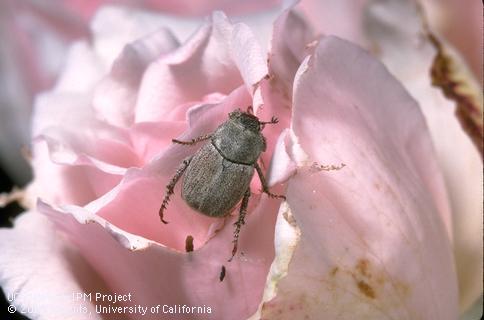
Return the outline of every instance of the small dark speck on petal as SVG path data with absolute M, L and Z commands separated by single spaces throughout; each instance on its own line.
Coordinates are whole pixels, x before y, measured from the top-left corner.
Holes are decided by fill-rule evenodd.
M 186 238 L 185 244 L 185 248 L 186 252 L 192 252 L 194 250 L 193 241 L 194 240 L 193 236 L 189 235 Z
M 226 269 L 224 265 L 222 265 L 221 271 L 219 277 L 220 282 L 222 282 L 224 280 L 226 273 Z

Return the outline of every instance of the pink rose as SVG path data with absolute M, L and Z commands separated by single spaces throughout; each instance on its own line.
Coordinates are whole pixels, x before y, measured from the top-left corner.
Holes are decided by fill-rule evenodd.
M 476 3 L 471 1 L 464 6 L 456 0 L 421 0 L 418 8 L 410 1 L 366 1 L 303 0 L 300 7 L 321 34 L 334 34 L 364 46 L 382 61 L 418 101 L 428 122 L 449 195 L 453 216 L 453 245 L 459 280 L 460 309 L 464 311 L 482 294 L 482 177 L 482 161 L 474 146 L 469 143 L 469 137 L 463 132 L 454 112 L 474 142 L 482 151 L 482 91 L 478 81 L 482 82 L 482 19 Z M 182 40 L 199 24 L 197 17 L 181 20 L 180 16 L 197 16 L 219 8 L 259 27 L 256 36 L 265 40 L 269 24 L 259 22 L 271 19 L 263 14 L 255 15 L 248 20 L 244 14 L 270 7 L 273 15 L 278 9 L 278 1 L 199 1 L 195 4 L 187 1 L 144 1 L 116 0 L 43 2 L 30 0 L 10 1 L 0 3 L 0 11 L 7 13 L 0 26 L 4 46 L 0 52 L 3 82 L 9 84 L 0 88 L 0 161 L 10 177 L 18 184 L 25 184 L 31 175 L 21 150 L 29 142 L 31 106 L 33 96 L 53 83 L 62 67 L 67 48 L 71 41 L 79 37 L 89 37 L 93 31 L 97 43 L 104 42 L 102 51 L 112 47 L 113 42 L 121 44 L 142 35 L 146 30 L 139 32 L 133 37 L 128 15 L 117 16 L 126 23 L 121 25 L 112 20 L 101 26 L 94 24 L 89 29 L 88 22 L 102 3 L 118 4 L 164 12 L 162 25 L 177 23 L 173 31 Z M 423 15 L 431 29 L 440 40 L 446 56 L 451 56 L 450 64 L 443 68 L 452 72 L 438 82 L 457 104 L 446 98 L 436 89 L 430 87 L 428 73 L 437 52 L 429 40 L 421 36 L 426 33 L 422 24 Z M 157 20 L 144 15 L 145 28 Z M 455 54 L 446 41 L 458 48 L 464 59 Z M 121 38 L 116 41 L 99 41 L 104 38 Z M 466 62 L 474 74 L 466 71 Z M 176 14 L 176 20 L 168 14 Z M 265 25 L 265 32 L 259 29 Z M 397 21 L 407 21 L 403 25 Z M 118 52 L 116 45 L 113 52 Z
M 294 11 L 286 11 L 275 21 L 269 58 L 247 24 L 231 24 L 222 13 L 216 13 L 182 45 L 168 29 L 157 29 L 143 35 L 144 24 L 138 24 L 128 44 L 108 43 L 107 36 L 92 44 L 81 41 L 71 48 L 65 70 L 54 89 L 37 98 L 33 126 L 33 163 L 35 179 L 27 192 L 35 206 L 17 220 L 14 230 L 0 230 L 1 245 L 0 258 L 5 261 L 0 280 L 7 294 L 19 293 L 12 303 L 18 307 L 39 306 L 38 296 L 55 293 L 55 310 L 52 303 L 27 316 L 37 319 L 79 319 L 108 317 L 97 312 L 100 306 L 126 307 L 123 317 L 137 319 L 146 306 L 146 318 L 186 318 L 186 314 L 164 314 L 156 305 L 201 307 L 204 312 L 199 318 L 222 319 L 285 319 L 318 318 L 353 319 L 356 313 L 372 318 L 424 319 L 456 319 L 458 312 L 457 281 L 451 244 L 451 214 L 441 173 L 436 161 L 429 132 L 418 104 L 380 62 L 356 45 L 333 36 L 317 37 L 303 17 Z M 234 108 L 252 105 L 262 121 L 277 115 L 281 123 L 264 128 L 268 148 L 260 160 L 273 191 L 287 194 L 285 204 L 261 194 L 257 178 L 253 182 L 249 213 L 242 231 L 238 253 L 231 263 L 226 262 L 231 252 L 234 215 L 224 220 L 208 218 L 192 210 L 180 199 L 178 187 L 166 212 L 167 226 L 159 221 L 158 213 L 165 187 L 181 161 L 198 149 L 171 144 L 172 137 L 187 140 L 213 131 Z M 95 25 L 102 26 L 124 11 L 108 9 L 98 16 Z M 95 293 L 129 295 L 129 301 L 95 301 Z M 93 293 L 92 300 L 72 300 L 72 293 Z M 193 235 L 195 252 L 185 253 L 185 240 Z M 341 170 L 325 171 L 324 167 L 343 163 Z M 218 281 L 222 264 L 227 268 L 224 282 Z

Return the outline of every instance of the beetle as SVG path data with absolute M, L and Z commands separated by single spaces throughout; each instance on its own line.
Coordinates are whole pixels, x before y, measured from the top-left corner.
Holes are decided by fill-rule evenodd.
M 232 260 L 237 250 L 238 241 L 241 227 L 244 223 L 249 200 L 251 193 L 249 185 L 256 170 L 262 185 L 262 191 L 272 198 L 285 199 L 284 195 L 277 195 L 270 192 L 265 178 L 261 168 L 257 162 L 262 152 L 266 151 L 266 141 L 262 131 L 266 124 L 278 124 L 278 119 L 274 117 L 268 122 L 261 121 L 252 112 L 252 108 L 248 107 L 246 112 L 239 109 L 229 113 L 228 119 L 223 123 L 211 134 L 200 136 L 189 141 L 172 140 L 173 144 L 192 145 L 202 141 L 211 140 L 202 147 L 194 155 L 183 160 L 176 172 L 166 187 L 166 193 L 159 211 L 160 220 L 165 224 L 169 223 L 164 218 L 164 212 L 177 183 L 183 175 L 181 196 L 190 207 L 203 214 L 212 217 L 225 217 L 231 213 L 236 205 L 240 202 L 239 216 L 235 224 L 232 255 L 228 261 Z

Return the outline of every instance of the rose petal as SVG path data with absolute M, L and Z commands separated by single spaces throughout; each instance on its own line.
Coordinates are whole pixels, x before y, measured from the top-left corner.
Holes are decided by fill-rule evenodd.
M 223 0 L 199 1 L 195 2 L 187 0 L 169 0 L 164 2 L 154 1 L 147 1 L 152 7 L 178 15 L 189 15 L 198 16 L 210 14 L 213 10 L 221 10 L 231 15 L 239 15 L 253 13 L 258 13 L 278 5 L 283 1 L 277 0 L 247 0 L 242 2 L 235 0 Z
M 277 81 L 273 81 L 272 78 L 262 80 L 254 96 L 254 104 L 257 116 L 263 121 L 269 121 L 272 117 L 276 117 L 278 119 L 278 123 L 265 126 L 263 133 L 268 143 L 266 152 L 262 154 L 261 159 L 262 164 L 268 165 L 270 163 L 276 142 L 284 129 L 285 128 L 289 127 L 291 116 L 291 101 L 285 90 L 280 90 L 280 86 Z M 260 102 L 260 106 L 256 105 Z
M 176 39 L 184 40 L 186 36 L 195 30 L 196 26 L 200 23 L 199 20 L 192 20 L 180 19 L 180 17 L 176 20 L 152 11 L 141 10 L 124 6 L 103 6 L 95 14 L 90 24 L 90 27 L 93 34 L 93 47 L 100 60 L 109 66 L 121 53 L 126 44 L 133 42 L 148 35 L 174 24 L 175 20 L 178 28 L 174 28 L 173 32 Z
M 292 8 L 287 10 L 278 17 L 274 24 L 273 32 L 271 42 L 271 48 L 268 59 L 268 63 L 270 75 L 262 80 L 254 95 L 254 105 L 257 115 L 263 121 L 267 121 L 273 117 L 277 117 L 279 122 L 275 125 L 269 125 L 264 128 L 264 135 L 268 143 L 267 152 L 261 156 L 261 162 L 267 164 L 271 160 L 270 156 L 274 151 L 274 147 L 283 129 L 289 126 L 291 116 L 292 92 L 292 84 L 297 69 L 305 57 L 312 52 L 312 47 L 307 45 L 316 39 L 314 32 L 301 15 Z
M 35 172 L 35 180 L 28 187 L 27 197 L 26 201 L 29 205 L 29 207 L 33 207 L 38 197 L 53 204 L 71 203 L 72 204 L 83 205 L 99 197 L 111 189 L 120 182 L 121 176 L 100 170 L 103 166 L 99 166 L 94 164 L 90 165 L 72 166 L 53 163 L 49 153 L 47 143 L 40 141 L 34 145 L 34 152 L 35 156 L 32 162 L 32 166 L 40 169 Z M 59 190 L 63 191 L 61 194 Z
M 93 163 L 100 167 L 104 164 L 103 170 L 107 172 L 118 173 L 123 173 L 125 168 L 135 166 L 139 166 L 142 162 L 134 152 L 130 145 L 124 142 L 102 137 L 103 132 L 100 130 L 96 132 L 99 136 L 98 140 L 91 139 L 90 132 L 86 132 L 86 141 L 80 141 L 80 137 L 69 132 L 61 132 L 63 139 L 68 140 L 69 144 L 68 148 L 73 148 L 70 150 L 64 149 L 67 144 L 58 143 L 60 139 L 51 144 L 51 154 L 53 161 L 62 163 L 61 158 L 64 152 L 75 151 L 78 155 L 78 161 L 64 162 L 64 163 L 73 165 L 80 164 L 89 164 Z M 48 137 L 56 130 L 52 130 L 41 136 L 41 138 Z M 96 146 L 89 145 L 89 142 L 96 142 Z M 108 167 L 115 169 L 109 172 Z M 56 157 L 59 153 L 60 157 Z
M 272 83 L 277 82 L 280 90 L 281 94 L 287 94 L 289 102 L 292 98 L 292 89 L 294 77 L 299 66 L 306 56 L 312 52 L 311 43 L 317 39 L 316 33 L 305 18 L 300 13 L 294 9 L 289 9 L 278 17 L 274 24 L 271 44 L 271 48 L 269 56 L 269 67 Z
M 165 113 L 176 106 L 191 101 L 200 101 L 206 94 L 216 92 L 226 94 L 245 82 L 248 90 L 252 91 L 252 86 L 267 74 L 267 68 L 260 47 L 246 26 L 241 24 L 231 25 L 222 13 L 215 13 L 209 23 L 202 26 L 196 34 L 186 43 L 172 54 L 153 63 L 149 66 L 143 78 L 136 107 L 135 122 L 162 120 Z
M 78 42 L 70 48 L 65 68 L 56 85 L 52 90 L 42 94 L 39 94 L 35 102 L 33 117 L 32 132 L 32 136 L 35 137 L 41 133 L 45 129 L 51 126 L 63 126 L 68 127 L 68 125 L 76 126 L 83 122 L 88 123 L 94 119 L 93 111 L 91 107 L 91 92 L 106 73 L 106 68 L 92 49 L 86 42 Z
M 131 141 L 136 154 L 142 159 L 144 160 L 144 164 L 150 162 L 162 150 L 172 143 L 172 139 L 178 137 L 186 128 L 186 123 L 182 121 L 164 121 L 162 122 L 146 122 L 134 124 L 129 132 Z M 168 131 L 170 134 L 166 134 Z
M 335 35 L 362 45 L 366 44 L 366 39 L 361 26 L 363 17 L 362 13 L 366 5 L 370 1 L 366 0 L 306 0 L 301 2 L 300 7 L 302 11 L 316 30 L 324 34 L 331 35 Z
M 460 309 L 464 312 L 482 293 L 482 244 L 483 232 L 481 227 L 483 222 L 482 183 L 482 161 L 478 152 L 462 129 L 455 114 L 456 107 L 453 102 L 445 98 L 437 88 L 431 86 L 429 76 L 430 69 L 437 52 L 427 37 L 422 37 L 427 33 L 418 14 L 418 9 L 414 4 L 403 2 L 376 2 L 368 9 L 365 23 L 368 34 L 379 49 L 378 55 L 394 75 L 404 84 L 406 88 L 419 102 L 428 124 L 440 166 L 443 172 L 452 209 L 452 222 L 453 244 L 459 281 Z M 461 84 L 467 84 L 466 96 L 475 101 L 482 101 L 482 93 L 469 77 L 461 78 L 459 86 L 454 86 L 455 90 L 462 91 Z M 407 21 L 403 26 L 395 21 Z
M 93 106 L 102 119 L 112 124 L 125 127 L 131 125 L 134 119 L 134 108 L 138 94 L 137 93 L 142 76 L 149 63 L 178 47 L 178 42 L 168 30 L 164 29 L 160 29 L 152 33 L 125 46 L 122 52 L 114 62 L 110 73 L 96 88 L 93 100 Z
M 277 295 L 278 289 L 278 284 L 281 279 L 287 276 L 289 266 L 296 248 L 301 239 L 301 233 L 287 204 L 284 202 L 280 207 L 276 222 L 274 244 L 275 242 L 275 259 L 272 264 L 267 278 L 263 297 L 258 309 L 248 320 L 254 320 L 261 319 L 261 313 L 265 303 L 273 299 Z
M 94 115 L 85 96 L 72 93 L 61 93 L 55 91 L 42 95 L 37 101 L 33 132 L 37 139 L 34 143 L 32 164 L 36 171 L 36 177 L 29 190 L 39 192 L 34 196 L 39 196 L 53 203 L 67 203 L 84 204 L 105 193 L 117 184 L 127 167 L 139 166 L 143 163 L 134 152 L 130 144 L 129 136 L 126 130 L 117 128 L 97 120 Z M 62 194 L 57 190 L 63 190 Z
M 483 155 L 484 144 L 481 138 L 484 134 L 484 128 L 482 115 L 483 113 L 483 96 L 482 91 L 477 83 L 456 52 L 444 46 L 433 34 L 427 35 L 437 51 L 432 64 L 431 71 L 432 85 L 440 87 L 444 95 L 455 102 L 457 107 L 455 114 L 464 130 L 474 143 L 476 147 L 481 154 L 481 159 Z
M 483 46 L 482 27 L 483 21 L 480 13 L 482 6 L 477 2 L 470 1 L 463 6 L 461 1 L 455 0 L 436 1 L 434 0 L 422 0 L 420 2 L 424 9 L 431 29 L 451 43 L 453 47 L 457 48 L 464 57 L 467 63 L 474 73 L 475 76 L 482 86 L 483 78 L 483 72 L 482 68 L 483 62 Z
M 295 81 L 293 129 L 309 159 L 318 165 L 299 169 L 297 175 L 290 179 L 287 192 L 287 201 L 301 232 L 301 239 L 292 259 L 287 277 L 278 282 L 278 295 L 262 307 L 262 318 L 267 319 L 293 319 L 297 317 L 353 319 L 355 314 L 371 318 L 426 319 L 455 319 L 457 315 L 457 284 L 449 238 L 443 219 L 448 213 L 444 188 L 433 156 L 431 143 L 423 119 L 415 102 L 378 62 L 354 45 L 334 37 L 325 37 L 319 44 L 314 55 L 301 66 Z M 347 165 L 339 171 L 325 172 L 318 166 L 342 163 Z
M 266 178 L 269 186 L 276 185 L 274 184 L 285 182 L 289 177 L 295 173 L 297 165 L 293 157 L 291 157 L 289 149 L 291 148 L 292 142 L 289 129 L 285 129 L 281 134 L 278 139 L 272 155 L 272 159 L 270 167 Z
M 256 209 L 247 218 L 246 223 L 241 233 L 239 252 L 244 252 L 230 263 L 226 262 L 232 248 L 232 229 L 231 224 L 236 218 L 230 219 L 222 230 L 201 249 L 188 254 L 173 251 L 136 236 L 130 234 L 109 224 L 103 219 L 81 208 L 67 207 L 63 210 L 59 208 L 55 209 L 41 202 L 39 209 L 51 219 L 73 239 L 88 260 L 101 275 L 109 288 L 114 292 L 132 292 L 132 301 L 128 304 L 148 306 L 165 305 L 181 305 L 211 307 L 210 318 L 234 320 L 247 317 L 254 312 L 261 297 L 264 280 L 273 256 L 272 242 L 276 211 L 278 203 L 271 199 L 263 198 Z M 218 281 L 222 265 L 226 266 L 226 276 L 223 282 Z M 160 314 L 146 314 L 146 319 L 160 319 Z M 174 319 L 186 318 L 186 314 L 175 314 Z
M 38 99 L 36 117 L 34 124 L 35 131 L 33 138 L 34 142 L 40 140 L 46 140 L 51 148 L 51 152 L 57 163 L 74 164 L 76 157 L 83 155 L 114 166 L 123 167 L 137 166 L 141 163 L 129 142 L 129 131 L 98 120 L 93 114 L 88 102 L 81 96 L 66 94 L 58 94 L 51 92 Z M 49 116 L 52 112 L 56 116 Z
M 77 249 L 58 235 L 52 223 L 44 216 L 36 212 L 26 212 L 16 219 L 14 229 L 0 229 L 0 259 L 2 263 L 2 270 L 0 274 L 0 283 L 11 304 L 17 307 L 17 310 L 31 310 L 28 314 L 29 318 L 41 320 L 46 319 L 52 320 L 61 319 L 84 319 L 89 311 L 93 320 L 103 318 L 95 312 L 94 305 L 88 301 L 76 300 L 72 297 L 77 293 L 82 293 L 86 291 L 99 292 L 106 292 L 102 282 L 93 270 L 79 254 Z M 85 308 L 86 313 L 74 310 L 82 310 L 81 306 Z
M 66 58 L 65 59 L 65 64 L 62 72 L 59 76 L 53 90 L 56 92 L 64 92 L 80 94 L 88 94 L 92 92 L 95 86 L 107 73 L 110 67 L 109 62 L 103 61 L 91 46 L 86 42 L 80 41 L 75 43 L 70 47 Z

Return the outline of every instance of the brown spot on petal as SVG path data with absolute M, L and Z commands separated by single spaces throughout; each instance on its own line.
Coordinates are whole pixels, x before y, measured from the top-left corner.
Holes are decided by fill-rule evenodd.
M 332 268 L 330 272 L 330 276 L 335 277 L 339 270 L 339 268 L 340 267 L 336 266 Z
M 298 228 L 297 222 L 296 221 L 293 215 L 291 213 L 290 215 L 288 211 L 283 212 L 283 214 L 284 219 L 293 227 L 296 228 Z
M 356 261 L 353 269 L 347 270 L 353 279 L 356 287 L 361 294 L 370 299 L 381 300 L 381 303 L 389 304 L 387 303 L 390 298 L 385 292 L 391 291 L 395 292 L 399 300 L 396 304 L 402 303 L 410 294 L 410 287 L 405 283 L 400 280 L 393 277 L 384 270 L 375 267 L 369 259 L 365 258 L 361 258 Z
M 401 280 L 398 274 L 392 272 L 391 265 L 385 265 L 379 260 L 374 260 L 370 257 L 363 256 L 353 261 L 349 248 L 347 256 L 335 257 L 334 264 L 326 268 L 312 270 L 306 275 L 297 274 L 289 283 L 283 278 L 278 284 L 278 292 L 275 298 L 263 304 L 260 318 L 269 320 L 276 319 L 280 320 L 303 319 L 339 319 L 348 314 L 348 310 L 366 310 L 361 314 L 357 314 L 360 319 L 378 319 L 385 315 L 385 319 L 393 319 L 392 315 L 396 314 L 395 309 L 408 313 L 408 319 L 421 319 L 406 307 L 412 290 L 409 284 Z M 299 290 L 302 282 L 305 290 Z M 299 263 L 296 259 L 293 263 Z
M 362 276 L 369 277 L 371 276 L 368 269 L 369 267 L 369 261 L 365 259 L 359 259 L 357 263 L 355 268 Z
M 375 299 L 376 295 L 375 296 L 375 292 L 373 289 L 369 284 L 364 281 L 360 280 L 361 281 L 357 281 L 357 286 L 361 293 L 362 293 L 366 296 L 372 299 Z
M 378 287 L 382 287 L 385 283 L 385 279 L 379 274 L 378 274 L 373 270 L 369 260 L 365 258 L 362 258 L 357 260 L 353 270 L 350 271 L 350 275 L 351 274 L 360 293 L 367 297 L 371 299 L 376 299 L 376 291 Z

